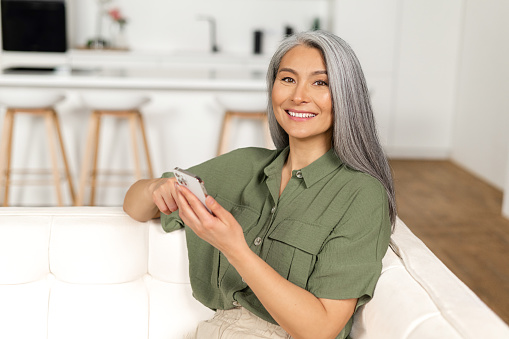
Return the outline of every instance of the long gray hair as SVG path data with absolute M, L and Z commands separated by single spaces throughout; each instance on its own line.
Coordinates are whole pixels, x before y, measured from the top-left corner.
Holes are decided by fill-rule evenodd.
M 353 169 L 369 174 L 381 182 L 387 193 L 389 205 L 389 213 L 391 224 L 394 225 L 397 213 L 392 175 L 390 167 L 378 137 L 369 94 L 364 75 L 359 62 L 350 46 L 342 39 L 326 31 L 312 31 L 295 34 L 287 38 L 282 42 L 272 58 L 268 69 L 267 80 L 269 101 L 268 106 L 268 116 L 271 135 L 276 148 L 283 148 L 289 145 L 288 135 L 278 123 L 275 117 L 272 105 L 271 95 L 273 87 L 282 58 L 289 50 L 298 45 L 303 45 L 321 50 L 327 70 L 334 117 L 332 143 L 335 152 L 345 165 Z

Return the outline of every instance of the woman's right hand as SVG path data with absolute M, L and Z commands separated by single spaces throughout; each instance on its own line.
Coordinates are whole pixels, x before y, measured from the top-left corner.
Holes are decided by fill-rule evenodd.
M 150 185 L 149 190 L 151 191 L 152 199 L 155 204 L 159 210 L 161 212 L 168 215 L 177 210 L 178 208 L 176 201 L 176 190 L 175 186 L 176 180 L 175 178 L 160 178 L 155 181 Z
M 165 214 L 170 214 L 179 208 L 175 202 L 176 192 L 175 186 L 176 178 L 158 178 L 156 179 L 142 179 L 135 182 L 128 190 L 124 199 L 123 207 L 125 212 L 134 219 L 138 221 L 147 221 L 154 218 L 158 218 L 161 212 Z

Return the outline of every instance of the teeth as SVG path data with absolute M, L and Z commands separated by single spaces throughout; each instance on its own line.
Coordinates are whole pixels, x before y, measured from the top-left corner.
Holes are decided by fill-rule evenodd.
M 316 116 L 316 114 L 310 113 L 298 113 L 290 111 L 288 111 L 288 114 L 293 117 L 304 118 L 310 118 Z

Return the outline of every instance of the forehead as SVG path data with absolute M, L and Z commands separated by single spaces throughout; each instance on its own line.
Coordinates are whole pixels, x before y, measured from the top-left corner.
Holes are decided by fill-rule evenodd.
M 296 70 L 305 71 L 307 70 L 313 72 L 319 70 L 326 70 L 326 67 L 323 56 L 320 50 L 316 48 L 303 45 L 297 45 L 289 50 L 283 57 L 279 66 L 279 69 L 284 68 L 290 68 Z

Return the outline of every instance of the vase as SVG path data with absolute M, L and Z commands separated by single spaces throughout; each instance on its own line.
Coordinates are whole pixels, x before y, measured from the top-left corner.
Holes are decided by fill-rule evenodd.
M 126 34 L 125 25 L 123 24 L 117 24 L 113 31 L 112 42 L 113 48 L 118 49 L 128 49 L 128 42 Z

